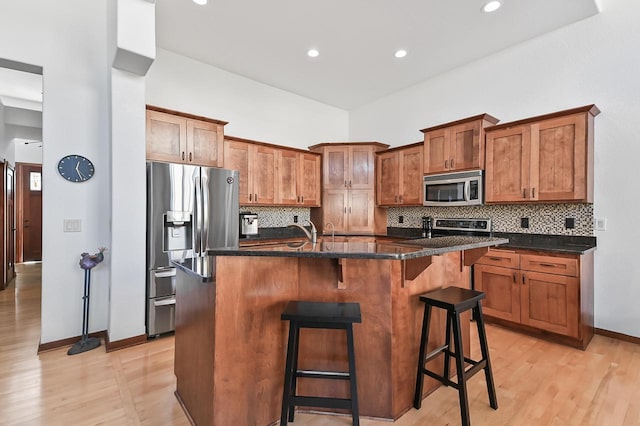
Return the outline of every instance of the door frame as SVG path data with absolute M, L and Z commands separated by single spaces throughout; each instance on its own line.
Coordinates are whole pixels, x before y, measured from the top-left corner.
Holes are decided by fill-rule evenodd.
M 38 163 L 24 163 L 16 162 L 15 171 L 15 205 L 14 203 L 16 222 L 15 256 L 15 263 L 22 263 L 24 258 L 23 256 L 24 242 L 24 227 L 23 229 L 24 213 L 23 203 L 24 201 L 24 195 L 22 191 L 23 183 L 23 169 L 27 167 L 34 167 L 34 166 L 42 168 L 43 165 Z
M 5 214 L 3 215 L 4 221 L 4 245 L 5 249 L 4 264 L 4 269 L 5 287 L 15 276 L 15 266 L 16 244 L 15 235 L 16 229 L 15 225 L 16 221 L 16 214 L 15 210 L 16 202 L 16 173 L 15 168 L 12 164 L 5 160 L 4 165 L 4 206 Z M 11 192 L 9 192 L 9 186 L 10 172 L 12 180 L 11 187 Z

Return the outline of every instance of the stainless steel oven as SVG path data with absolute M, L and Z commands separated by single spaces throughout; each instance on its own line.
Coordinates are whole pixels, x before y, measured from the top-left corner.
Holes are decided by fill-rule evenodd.
M 483 204 L 483 170 L 473 170 L 475 171 L 458 172 L 435 175 L 428 175 L 423 177 L 423 184 L 424 206 L 455 206 L 478 205 Z

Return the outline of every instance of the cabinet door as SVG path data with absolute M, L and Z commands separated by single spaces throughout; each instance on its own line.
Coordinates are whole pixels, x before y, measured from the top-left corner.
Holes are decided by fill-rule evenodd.
M 277 186 L 276 181 L 276 151 L 274 148 L 258 145 L 252 145 L 251 148 L 253 152 L 253 167 L 251 171 L 253 183 L 253 203 L 264 205 L 272 205 L 275 203 Z
M 578 338 L 579 334 L 578 322 L 580 317 L 579 298 L 579 287 L 578 278 L 566 276 L 527 271 L 522 273 L 521 322 L 530 326 L 568 336 Z
M 223 126 L 217 124 L 195 120 L 187 120 L 187 162 L 191 164 L 212 167 L 222 167 L 223 161 Z
M 300 200 L 298 193 L 298 170 L 300 166 L 300 157 L 298 152 L 286 150 L 277 150 L 277 197 L 276 204 L 293 205 L 298 204 Z
M 450 154 L 449 150 L 450 144 L 450 134 L 448 128 L 436 130 L 424 134 L 424 173 L 426 174 L 441 173 L 449 170 L 449 162 Z
M 400 170 L 400 152 L 395 151 L 376 155 L 378 164 L 377 171 L 377 203 L 380 205 L 394 205 L 399 204 L 400 184 L 399 176 Z
M 449 170 L 454 170 L 477 169 L 484 167 L 484 144 L 480 141 L 481 121 L 473 121 L 475 122 L 465 123 L 451 127 L 450 132 L 450 147 Z
M 519 275 L 518 271 L 514 269 L 475 264 L 474 269 L 474 285 L 476 290 L 484 292 L 487 297 L 482 301 L 483 311 L 485 315 L 519 323 L 521 315 L 520 306 L 521 301 L 520 292 Z
M 374 172 L 375 168 L 374 161 L 374 154 L 373 147 L 369 146 L 351 146 L 349 149 L 349 155 L 348 159 L 349 163 L 348 184 L 348 189 L 369 189 L 373 190 L 375 186 L 375 176 Z
M 529 182 L 531 149 L 530 126 L 520 126 L 486 133 L 486 159 L 485 182 L 485 202 L 489 203 L 530 201 Z
M 325 147 L 323 153 L 323 181 L 324 189 L 346 189 L 348 184 L 349 148 L 345 146 L 338 146 L 336 147 Z
M 587 162 L 586 119 L 584 114 L 568 116 L 533 124 L 531 135 L 533 152 L 531 170 L 531 189 L 534 199 L 542 201 L 587 201 Z
M 355 233 L 373 233 L 374 229 L 374 190 L 351 190 L 347 192 L 349 196 L 348 205 L 348 231 Z
M 325 190 L 323 196 L 323 220 L 327 223 L 332 223 L 336 233 L 348 232 L 348 226 L 347 220 L 348 212 L 348 191 L 343 189 L 337 190 Z
M 248 143 L 229 140 L 224 140 L 224 166 L 226 169 L 237 170 L 239 171 L 239 204 L 244 205 L 249 204 L 253 199 L 253 190 L 252 181 L 249 175 L 250 153 L 249 154 L 250 147 Z
M 186 151 L 187 149 L 187 120 L 177 116 L 156 111 L 146 110 L 146 158 L 149 160 L 171 162 L 184 162 L 187 157 Z
M 301 204 L 305 206 L 320 206 L 321 194 L 321 155 L 306 153 L 301 153 L 299 162 L 298 189 Z
M 405 205 L 422 205 L 423 199 L 423 147 L 419 146 L 401 151 L 400 158 L 400 204 Z

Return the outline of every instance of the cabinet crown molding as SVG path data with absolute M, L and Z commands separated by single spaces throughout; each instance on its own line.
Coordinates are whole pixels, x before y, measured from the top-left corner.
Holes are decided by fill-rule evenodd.
M 489 114 L 485 113 L 450 122 L 430 127 L 419 130 L 424 133 L 449 127 L 469 122 L 480 120 L 484 120 L 490 122 L 491 124 L 495 124 L 499 122 L 499 119 Z
M 601 112 L 594 103 L 580 107 L 559 111 L 542 115 L 505 123 L 488 127 L 485 128 L 485 131 L 492 131 L 504 129 L 529 123 L 551 119 L 574 114 L 587 113 L 593 117 L 597 116 Z

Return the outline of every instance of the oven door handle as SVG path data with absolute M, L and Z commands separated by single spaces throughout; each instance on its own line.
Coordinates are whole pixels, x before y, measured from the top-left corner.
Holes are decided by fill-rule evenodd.
M 174 305 L 176 304 L 176 300 L 175 297 L 170 297 L 172 298 L 168 298 L 159 300 L 155 300 L 153 303 L 155 307 L 163 306 Z

